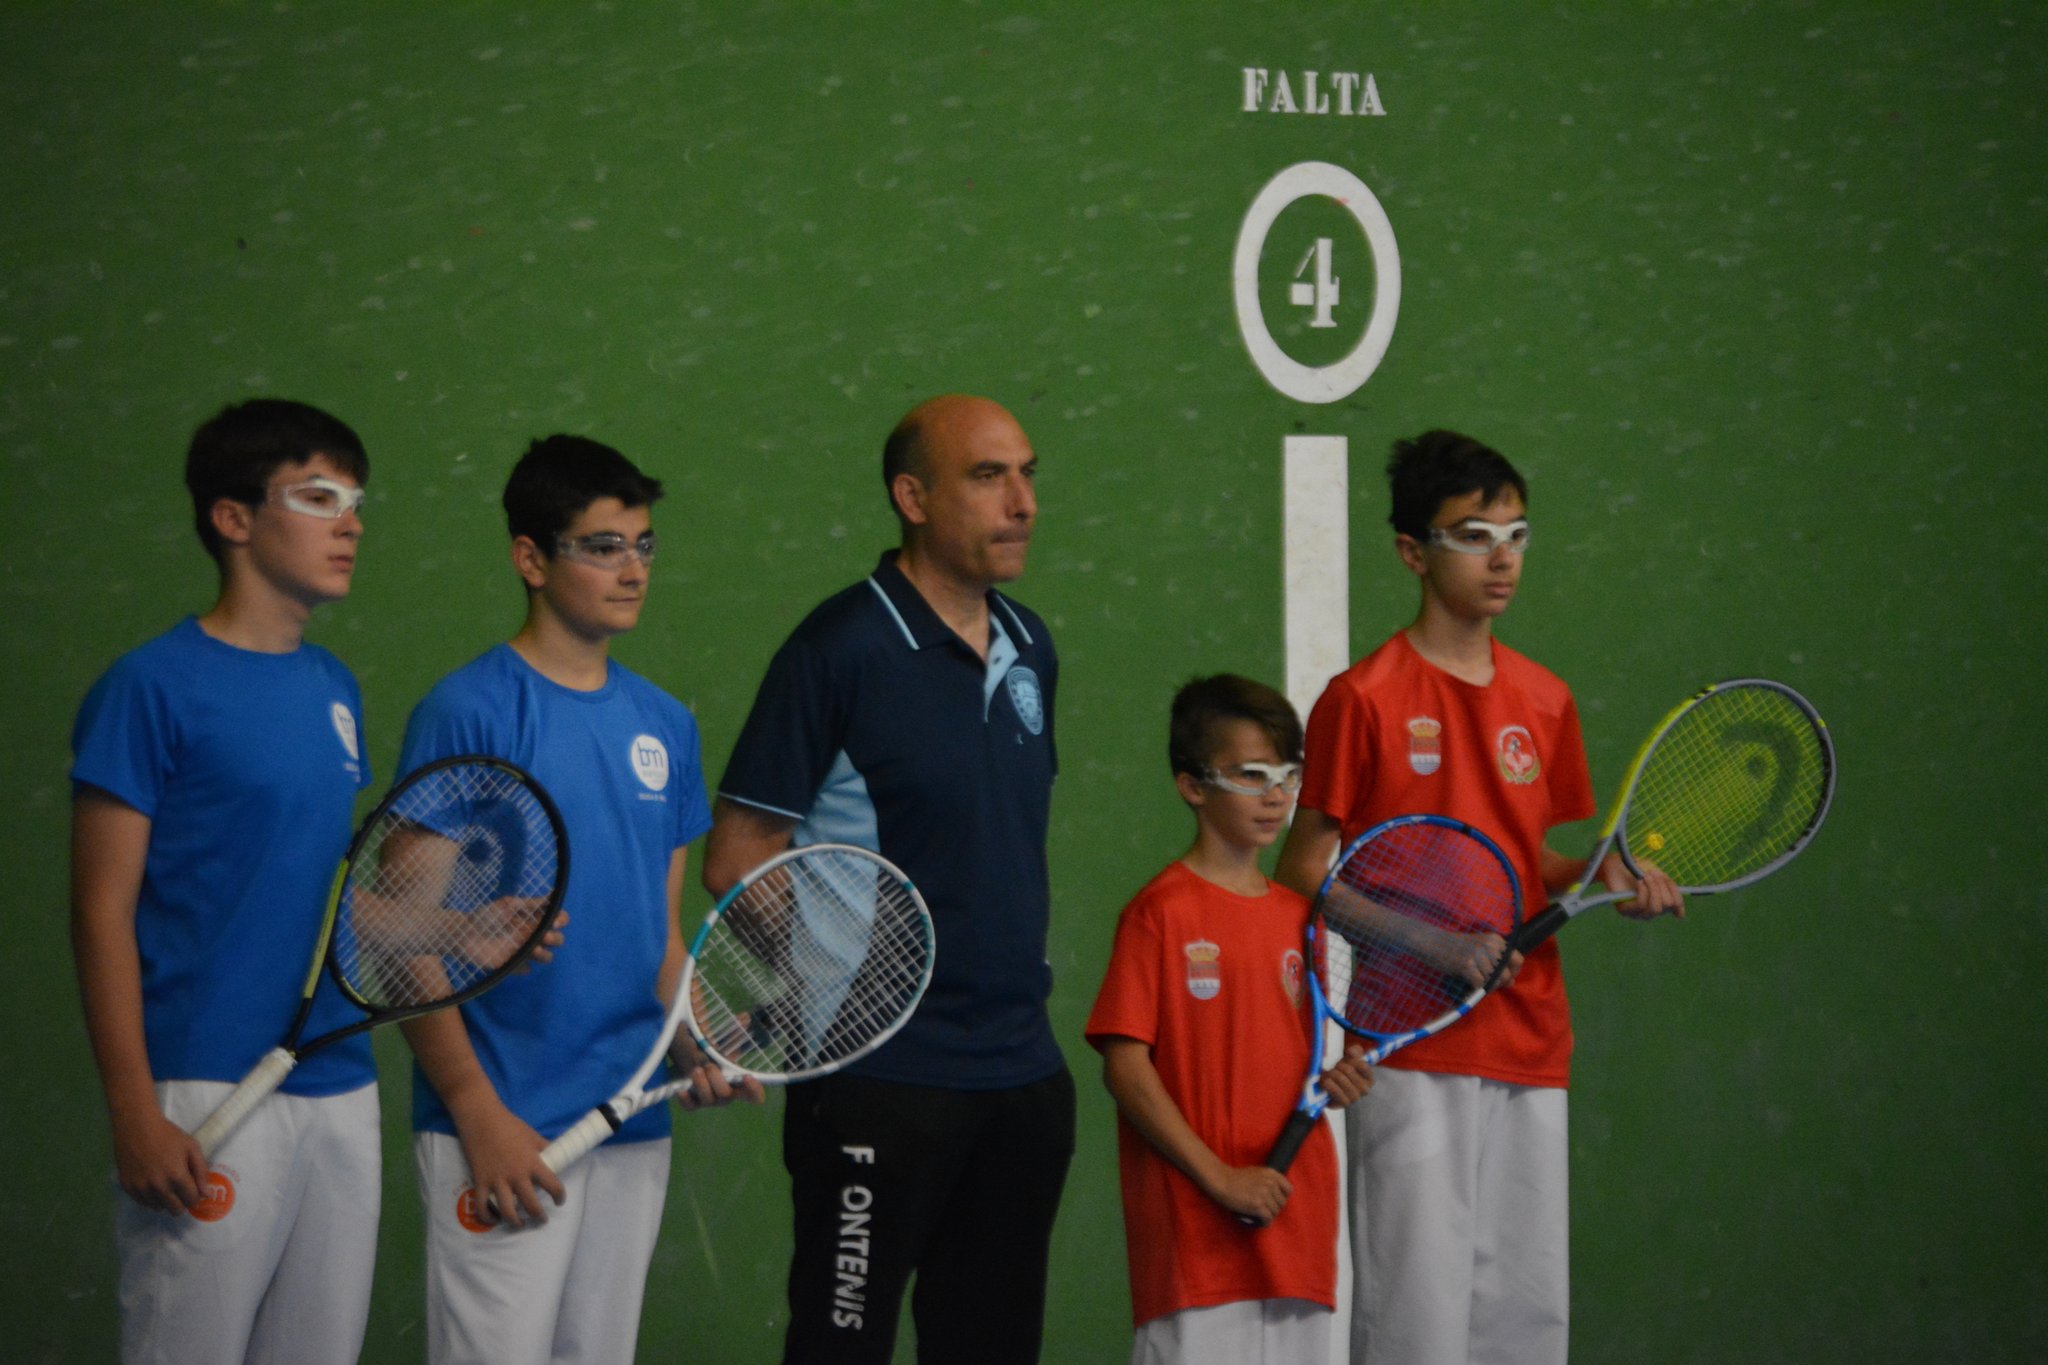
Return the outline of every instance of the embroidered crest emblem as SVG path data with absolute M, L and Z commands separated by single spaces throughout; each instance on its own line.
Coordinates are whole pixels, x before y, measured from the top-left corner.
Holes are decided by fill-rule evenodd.
M 1021 721 L 1031 734 L 1038 735 L 1043 731 L 1045 716 L 1040 684 L 1035 672 L 1027 667 L 1019 665 L 1011 669 L 1007 675 L 1006 683 L 1014 707 Z
M 1442 723 L 1433 717 L 1419 716 L 1408 720 L 1406 727 L 1409 735 L 1408 762 L 1413 771 L 1421 775 L 1431 775 L 1440 768 L 1442 760 Z
M 1283 988 L 1292 1004 L 1299 1009 L 1303 1000 L 1303 957 L 1299 950 L 1289 949 L 1281 958 L 1281 977 Z
M 1503 727 L 1496 738 L 1497 762 L 1500 773 L 1508 782 L 1524 785 L 1534 782 L 1540 773 L 1541 767 L 1530 733 L 1526 728 L 1518 725 Z
M 649 791 L 660 792 L 668 785 L 670 764 L 667 750 L 659 738 L 646 734 L 640 734 L 632 742 L 630 756 L 633 769 L 637 778 Z
M 1213 999 L 1220 993 L 1221 983 L 1220 960 L 1220 946 L 1205 940 L 1196 940 L 1183 945 L 1187 963 L 1187 989 L 1196 999 L 1205 1001 Z

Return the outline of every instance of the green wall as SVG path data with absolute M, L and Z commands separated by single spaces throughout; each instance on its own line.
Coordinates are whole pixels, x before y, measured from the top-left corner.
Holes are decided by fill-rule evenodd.
M 1350 438 L 1354 649 L 1403 623 L 1413 594 L 1386 546 L 1378 465 L 1390 438 L 1444 423 L 1488 437 L 1530 475 L 1541 536 L 1505 636 L 1576 683 L 1603 791 L 1651 720 L 1702 680 L 1765 672 L 1804 689 L 1832 720 L 1844 769 L 1834 818 L 1808 858 L 1762 888 L 1648 928 L 1601 916 L 1566 943 L 1580 1039 L 1573 1139 L 1576 1358 L 1583 1361 L 2024 1361 L 2048 1355 L 2040 960 L 2046 938 L 2034 619 L 2048 602 L 2041 298 L 2048 273 L 2043 10 L 2027 3 L 1444 4 L 385 4 L 317 0 L 273 5 L 11 4 L 0 15 L 0 656 L 11 685 L 0 728 L 12 802 L 0 852 L 13 883 L 0 976 L 0 1104 L 15 1140 L 0 1206 L 0 1299 L 15 1360 L 103 1360 L 112 1350 L 109 1147 L 70 979 L 64 912 L 68 723 L 82 691 L 113 656 L 210 597 L 177 471 L 192 426 L 232 398 L 274 392 L 331 406 L 363 433 L 376 464 L 357 591 L 315 628 L 361 676 L 372 759 L 388 778 L 406 711 L 436 677 L 510 631 L 518 607 L 494 503 L 504 469 L 531 436 L 572 429 L 618 444 L 670 484 L 654 600 L 620 655 L 693 705 L 718 772 L 768 653 L 813 601 L 863 572 L 892 531 L 876 478 L 881 434 L 914 398 L 966 388 L 1012 405 L 1043 456 L 1041 529 L 1020 595 L 1054 623 L 1064 660 L 1054 845 L 1056 1021 L 1083 1082 L 1081 1150 L 1058 1228 L 1048 1360 L 1119 1359 L 1127 1329 L 1110 1110 L 1079 1032 L 1122 901 L 1186 839 L 1160 755 L 1169 688 L 1198 669 L 1280 676 L 1280 440 L 1297 431 Z M 1270 176 L 1305 159 L 1336 161 L 1373 187 L 1400 240 L 1403 300 L 1390 352 L 1364 388 L 1328 408 L 1283 399 L 1252 370 L 1233 316 L 1229 267 L 1241 216 Z M 681 1122 L 677 1173 L 642 1334 L 647 1359 L 768 1360 L 780 1329 L 785 1203 L 772 1108 Z M 404 1142 L 401 1051 L 385 1039 L 388 1196 L 369 1360 L 421 1355 L 419 1214 Z M 1373 73 L 1384 118 L 1243 113 L 1243 67 Z M 1356 263 L 1342 217 L 1305 205 L 1275 226 L 1268 265 L 1325 233 Z M 1357 338 L 1357 306 L 1334 337 L 1278 327 L 1291 353 L 1318 364 Z

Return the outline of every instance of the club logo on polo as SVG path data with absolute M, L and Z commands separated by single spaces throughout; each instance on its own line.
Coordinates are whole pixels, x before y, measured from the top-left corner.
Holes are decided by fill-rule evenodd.
M 662 742 L 652 735 L 640 734 L 631 742 L 631 766 L 642 785 L 652 792 L 661 792 L 668 785 L 670 764 L 668 752 Z
M 1041 690 L 1037 675 L 1029 667 L 1019 666 L 1012 668 L 1007 676 L 1007 685 L 1013 705 L 1020 719 L 1032 735 L 1039 735 L 1043 731 L 1045 716 Z
M 1509 782 L 1521 785 L 1533 783 L 1541 772 L 1540 761 L 1534 747 L 1530 731 L 1516 724 L 1502 728 L 1497 737 L 1497 761 L 1500 773 Z
M 1304 962 L 1301 952 L 1290 948 L 1281 958 L 1281 981 L 1289 1001 L 1298 1008 L 1302 1004 Z
M 344 702 L 336 701 L 331 704 L 330 715 L 333 726 L 349 759 L 353 761 L 360 759 L 357 726 L 352 712 Z
M 1216 998 L 1221 989 L 1220 946 L 1207 940 L 1197 940 L 1184 944 L 1184 951 L 1187 961 L 1187 989 L 1196 999 L 1206 1001 Z
M 1418 716 L 1405 723 L 1409 735 L 1408 762 L 1413 771 L 1421 775 L 1431 775 L 1440 769 L 1442 759 L 1442 723 L 1433 717 Z

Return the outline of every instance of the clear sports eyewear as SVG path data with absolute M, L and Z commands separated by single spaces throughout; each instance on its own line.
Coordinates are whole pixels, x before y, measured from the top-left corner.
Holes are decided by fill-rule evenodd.
M 1259 762 L 1239 764 L 1227 772 L 1210 769 L 1203 774 L 1205 782 L 1222 790 L 1240 795 L 1262 797 L 1271 794 L 1275 789 L 1291 794 L 1298 792 L 1302 784 L 1303 765 L 1299 763 L 1274 764 Z
M 579 537 L 560 536 L 557 540 L 557 553 L 564 559 L 611 571 L 623 569 L 630 560 L 643 565 L 651 565 L 658 548 L 657 536 L 650 530 L 631 543 L 619 532 L 599 532 Z
M 289 510 L 316 518 L 333 520 L 360 509 L 366 495 L 365 488 L 348 486 L 325 476 L 316 476 L 300 482 L 273 488 L 269 491 L 268 500 L 282 503 Z
M 1530 524 L 1526 518 L 1519 518 L 1505 525 L 1477 518 L 1469 518 L 1450 527 L 1432 528 L 1427 542 L 1461 554 L 1476 555 L 1490 555 L 1503 546 L 1518 555 L 1526 551 L 1530 537 Z

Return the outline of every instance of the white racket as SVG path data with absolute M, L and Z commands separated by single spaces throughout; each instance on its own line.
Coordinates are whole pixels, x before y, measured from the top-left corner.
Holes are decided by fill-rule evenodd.
M 561 1134 L 541 1155 L 557 1174 L 611 1136 L 632 1116 L 691 1088 L 688 1079 L 661 1078 L 680 1026 L 707 1062 L 721 1067 L 728 1079 L 783 1084 L 829 1074 L 878 1049 L 908 1021 L 930 982 L 935 956 L 933 921 L 920 895 L 900 870 L 876 853 L 850 845 L 818 844 L 786 851 L 753 870 L 721 898 L 698 929 L 663 1029 L 644 1061 L 620 1091 Z

